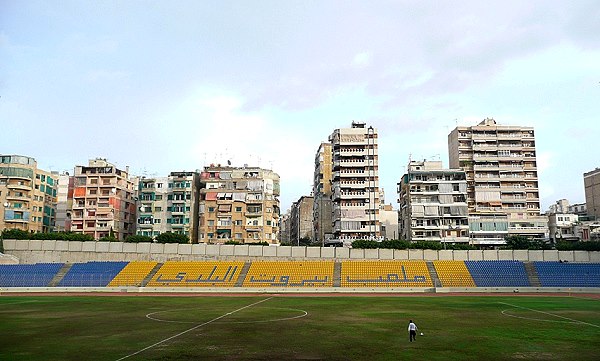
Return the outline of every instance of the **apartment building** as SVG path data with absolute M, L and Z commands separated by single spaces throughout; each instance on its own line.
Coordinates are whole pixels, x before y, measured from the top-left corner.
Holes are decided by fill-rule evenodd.
M 73 204 L 71 215 L 71 231 L 90 235 L 97 239 L 107 236 L 113 236 L 119 240 L 124 240 L 127 236 L 135 234 L 136 216 L 136 207 L 134 198 L 136 185 L 129 175 L 128 167 L 124 170 L 119 169 L 105 159 L 98 158 L 89 160 L 88 166 L 75 166 Z
M 351 128 L 336 129 L 329 137 L 329 141 L 332 145 L 333 162 L 332 177 L 332 202 L 333 206 L 332 223 L 333 238 L 347 242 L 359 239 L 381 239 L 381 228 L 379 216 L 379 206 L 380 200 L 378 170 L 378 137 L 376 129 L 361 122 L 352 122 Z
M 54 231 L 56 216 L 58 177 L 57 172 L 50 172 L 37 168 L 37 161 L 33 158 L 20 155 L 0 155 L 0 231 L 4 229 L 17 229 L 35 232 L 50 232 Z
M 300 199 L 292 204 L 290 215 L 291 222 L 290 223 L 291 227 L 290 232 L 290 240 L 292 244 L 300 245 L 300 239 L 309 240 L 313 241 L 313 216 L 314 196 L 301 196 Z
M 441 161 L 410 161 L 407 168 L 407 173 L 403 175 L 401 181 L 398 185 L 399 203 L 399 226 L 400 238 L 411 241 L 434 241 L 444 243 L 469 243 L 469 225 L 467 199 L 467 184 L 465 171 L 458 169 L 444 169 Z
M 399 223 L 398 225 L 399 215 L 398 210 L 394 209 L 391 204 L 387 205 L 382 202 L 380 205 L 380 210 L 381 234 L 384 240 L 395 240 L 399 239 Z
M 74 176 L 71 176 L 67 171 L 59 175 L 57 200 L 56 223 L 56 231 L 62 232 L 71 230 L 71 216 L 73 205 L 74 181 Z
M 313 206 L 313 240 L 323 244 L 325 240 L 332 238 L 332 170 L 333 166 L 332 157 L 332 147 L 331 143 L 322 142 L 319 147 L 315 156 L 315 165 L 313 185 L 313 195 L 314 199 Z
M 548 239 L 547 218 L 540 215 L 540 206 L 534 131 L 532 127 L 510 126 L 498 125 L 494 119 L 487 118 L 475 126 L 466 127 L 462 126 L 456 127 L 448 136 L 450 168 L 461 168 L 466 172 L 467 184 L 467 199 L 470 215 L 472 219 L 471 236 L 473 244 L 492 247 L 504 244 L 506 235 L 521 235 L 538 239 Z
M 596 168 L 595 170 L 588 172 L 584 173 L 584 182 L 585 192 L 587 211 L 588 216 L 592 217 L 596 220 L 600 220 L 600 168 Z
M 224 243 L 228 241 L 233 241 L 246 244 L 265 242 L 272 244 L 278 244 L 280 213 L 280 204 L 278 198 L 280 194 L 280 180 L 279 175 L 271 170 L 263 169 L 256 167 L 236 167 L 216 165 L 211 165 L 204 168 L 200 175 L 199 226 L 198 242 L 209 243 Z
M 142 177 L 139 181 L 138 187 L 137 208 L 138 212 L 137 223 L 137 234 L 151 237 L 155 237 L 162 233 L 172 233 L 188 235 L 191 243 L 197 243 L 200 176 L 198 172 L 172 172 L 166 177 L 156 177 L 150 178 Z

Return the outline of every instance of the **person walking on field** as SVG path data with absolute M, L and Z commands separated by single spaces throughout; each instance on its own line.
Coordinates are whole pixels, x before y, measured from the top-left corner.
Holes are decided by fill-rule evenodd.
M 408 327 L 409 335 L 410 342 L 414 341 L 412 340 L 416 341 L 416 335 L 418 327 L 416 325 L 413 321 L 414 320 L 410 320 Z

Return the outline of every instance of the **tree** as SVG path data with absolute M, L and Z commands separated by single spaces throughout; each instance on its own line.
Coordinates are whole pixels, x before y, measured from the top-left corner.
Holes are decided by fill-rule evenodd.
M 152 238 L 148 236 L 138 235 L 129 235 L 131 236 L 127 236 L 124 241 L 130 243 L 141 243 L 152 242 Z
M 2 232 L 2 238 L 5 239 L 25 240 L 30 239 L 32 235 L 30 232 L 22 230 L 16 229 L 4 229 Z
M 511 236 L 507 236 L 505 239 L 506 243 L 506 248 L 510 249 L 529 250 L 537 250 L 550 249 L 551 247 L 550 245 L 542 240 L 535 239 L 531 239 L 527 237 L 519 235 L 515 235 Z
M 156 237 L 156 242 L 161 243 L 189 243 L 189 239 L 187 235 L 181 234 L 177 234 L 169 232 L 165 232 L 167 233 L 162 233 Z

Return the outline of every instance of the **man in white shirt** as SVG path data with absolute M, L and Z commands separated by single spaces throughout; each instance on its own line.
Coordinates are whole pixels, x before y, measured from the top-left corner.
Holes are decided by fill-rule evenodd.
M 411 320 L 410 321 L 408 327 L 410 341 L 411 343 L 414 339 L 416 342 L 416 333 L 418 328 L 417 327 L 415 323 Z

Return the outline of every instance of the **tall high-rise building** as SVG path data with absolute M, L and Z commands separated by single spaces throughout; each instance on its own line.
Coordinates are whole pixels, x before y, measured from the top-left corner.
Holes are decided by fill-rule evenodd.
M 280 180 L 279 175 L 272 171 L 255 167 L 237 167 L 214 165 L 206 166 L 200 176 L 199 235 L 199 242 L 208 243 L 224 243 L 228 241 L 233 241 L 247 244 L 265 242 L 272 244 L 278 244 L 280 205 L 278 198 L 280 194 Z
M 314 241 L 324 243 L 324 240 L 332 238 L 332 166 L 332 147 L 331 143 L 322 142 L 319 147 L 315 157 L 315 165 L 313 185 L 313 194 L 314 198 L 313 207 L 313 237 Z
M 290 237 L 292 244 L 300 245 L 300 240 L 307 239 L 312 241 L 313 231 L 313 214 L 314 196 L 301 196 L 300 199 L 292 204 L 291 208 L 290 217 L 291 222 Z
M 143 177 L 139 180 L 137 205 L 138 209 L 137 234 L 147 236 L 154 237 L 167 232 L 187 235 L 192 243 L 197 243 L 198 225 L 198 206 L 200 179 L 198 172 L 171 172 L 168 177 L 147 178 Z
M 584 182 L 586 202 L 587 212 L 588 216 L 592 216 L 596 220 L 600 220 L 600 168 L 596 168 L 595 170 L 588 172 L 584 173 Z
M 467 185 L 465 172 L 460 169 L 443 169 L 441 161 L 411 161 L 408 166 L 407 173 L 403 175 L 398 187 L 400 210 L 399 223 L 400 227 L 400 238 L 411 241 L 435 241 L 445 243 L 467 243 L 469 239 L 468 209 L 466 199 Z
M 18 155 L 0 155 L 0 231 L 4 229 L 17 229 L 35 232 L 54 232 L 57 201 L 58 173 L 38 169 L 36 160 L 30 157 Z
M 329 141 L 332 145 L 333 162 L 332 177 L 332 199 L 333 203 L 332 230 L 334 238 L 342 240 L 371 239 L 380 239 L 381 233 L 379 215 L 380 202 L 378 168 L 378 141 L 377 130 L 371 126 L 367 127 L 365 123 L 353 122 L 351 128 L 336 129 L 329 137 Z
M 487 118 L 474 127 L 457 126 L 449 135 L 448 139 L 450 168 L 461 168 L 466 172 L 467 184 L 467 199 L 471 221 L 471 235 L 472 243 L 483 246 L 497 246 L 505 243 L 504 238 L 508 235 L 521 235 L 538 239 L 548 239 L 547 217 L 540 216 L 540 206 L 535 137 L 533 127 L 510 126 L 498 125 L 494 119 Z
M 97 239 L 111 235 L 120 240 L 124 240 L 127 236 L 135 234 L 136 214 L 136 209 L 134 197 L 136 184 L 129 178 L 129 169 L 123 170 L 119 169 L 105 159 L 97 158 L 89 161 L 88 166 L 75 166 L 74 179 L 73 208 L 71 214 L 71 231 L 90 235 Z

